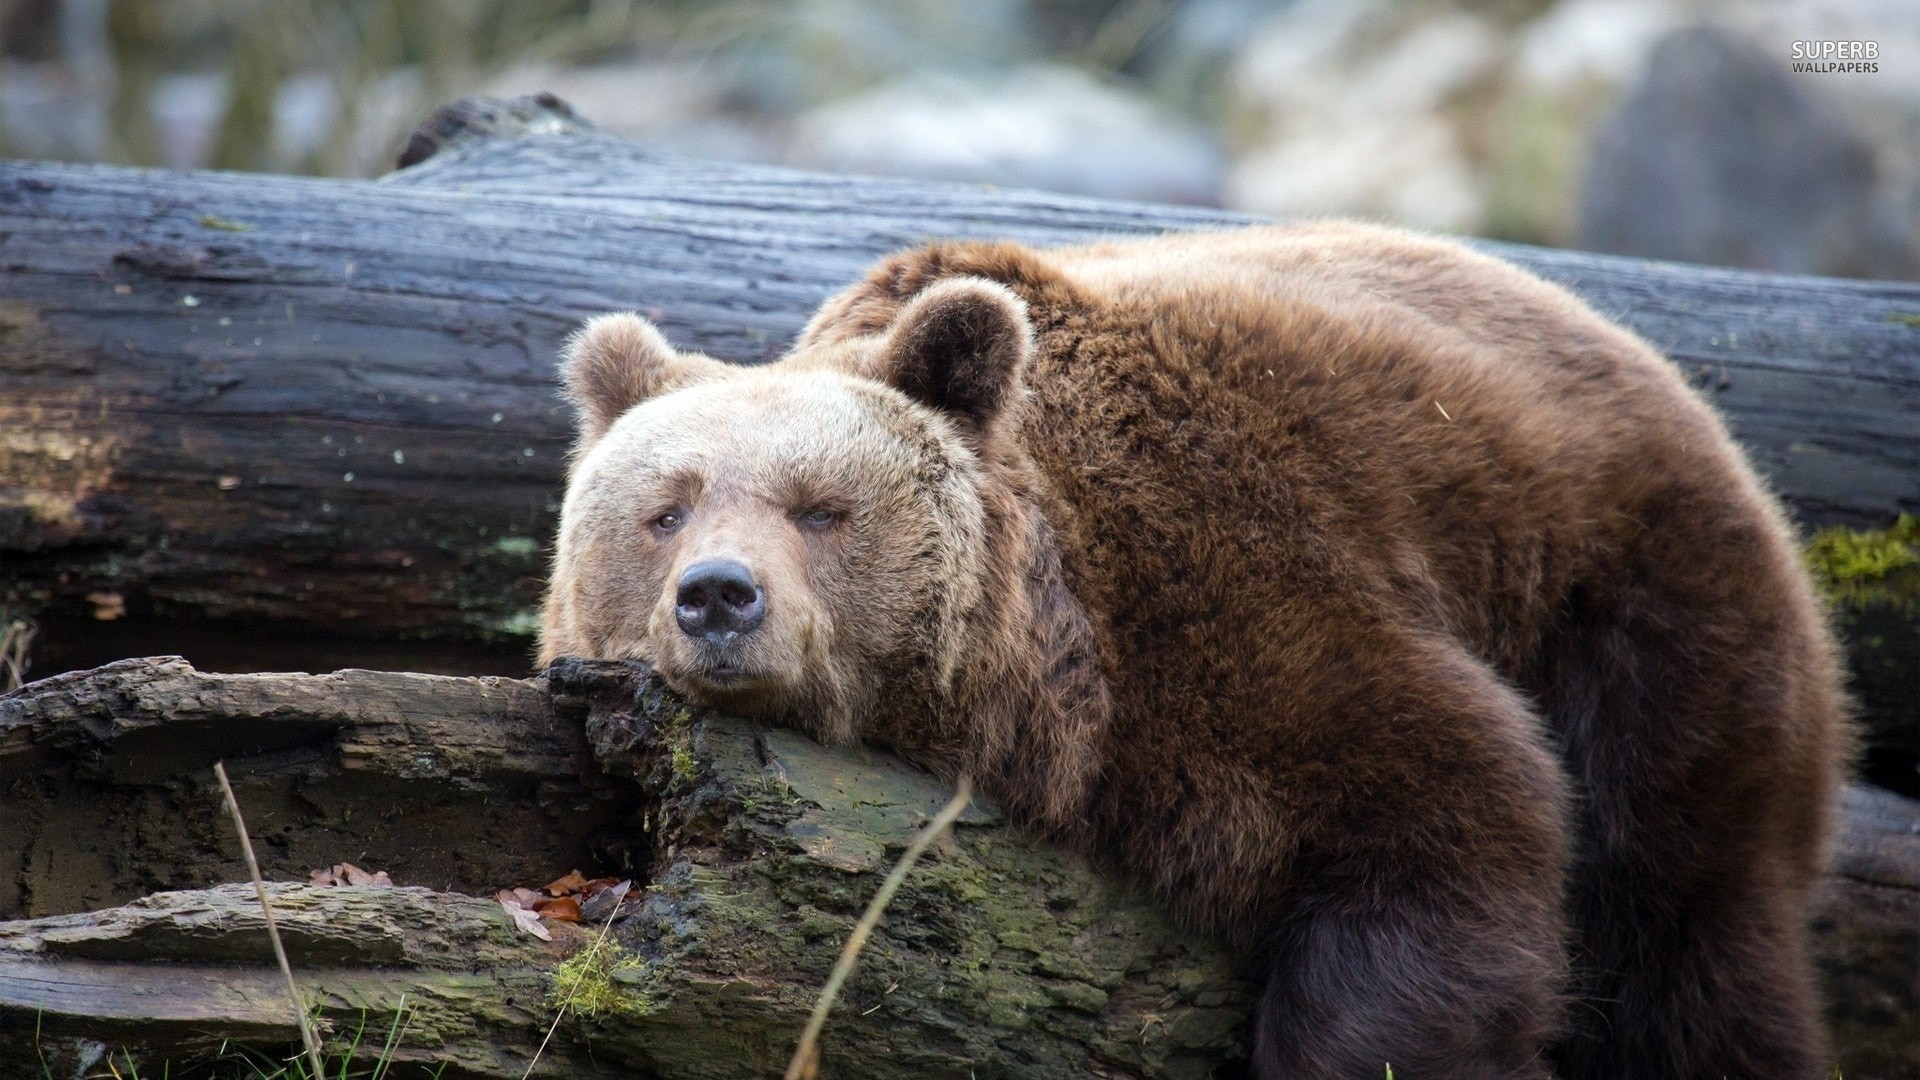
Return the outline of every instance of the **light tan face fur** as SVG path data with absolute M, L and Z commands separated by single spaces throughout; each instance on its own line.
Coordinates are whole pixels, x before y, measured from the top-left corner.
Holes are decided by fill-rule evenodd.
M 671 350 L 649 324 L 623 314 L 594 320 L 570 343 L 565 369 L 570 393 L 581 410 L 582 435 L 566 496 L 540 652 L 542 663 L 563 655 L 641 659 L 655 666 L 672 687 L 696 702 L 743 713 L 784 715 L 828 742 L 856 738 L 877 694 L 918 676 L 934 694 L 951 678 L 965 614 L 978 600 L 983 542 L 976 458 L 949 417 L 860 372 L 884 367 L 885 340 L 839 344 L 760 368 L 735 367 Z M 742 563 L 764 592 L 766 616 L 756 629 L 722 645 L 683 630 L 676 620 L 676 596 L 688 567 L 715 559 Z

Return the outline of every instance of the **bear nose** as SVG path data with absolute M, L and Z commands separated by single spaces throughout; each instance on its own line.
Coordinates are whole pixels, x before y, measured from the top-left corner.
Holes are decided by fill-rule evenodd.
M 686 635 L 718 644 L 731 636 L 748 634 L 761 623 L 766 613 L 765 596 L 748 567 L 736 561 L 716 560 L 694 564 L 686 569 L 679 581 L 676 599 L 677 623 Z

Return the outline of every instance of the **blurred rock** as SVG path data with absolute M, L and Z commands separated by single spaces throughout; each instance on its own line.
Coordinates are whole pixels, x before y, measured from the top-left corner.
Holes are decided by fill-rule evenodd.
M 1221 152 L 1206 131 L 1140 95 L 1101 81 L 1079 70 L 1055 66 L 1028 66 L 994 77 L 921 76 L 813 109 L 798 118 L 790 145 L 789 162 L 824 169 L 987 183 L 1120 198 L 1218 205 L 1225 170 Z
M 1577 246 L 1606 252 L 1779 271 L 1867 277 L 1909 277 L 1920 267 L 1906 224 L 1880 188 L 1875 148 L 1851 130 L 1845 118 L 1790 73 L 1784 61 L 1723 28 L 1702 26 L 1670 33 L 1652 52 L 1644 78 L 1597 134 L 1582 191 Z
M 710 66 L 672 60 L 655 60 L 584 68 L 522 67 L 488 83 L 482 92 L 488 96 L 510 98 L 548 91 L 572 106 L 597 127 L 661 151 L 709 160 L 775 161 L 784 154 L 780 117 L 763 117 L 730 101 L 729 87 Z
M 111 145 L 105 95 L 69 67 L 56 63 L 0 63 L 0 150 L 12 157 L 97 161 L 111 156 Z
M 1466 142 L 1447 110 L 1497 73 L 1504 59 L 1502 35 L 1490 20 L 1467 12 L 1424 8 L 1417 10 L 1383 0 L 1301 0 L 1266 25 L 1242 53 L 1235 74 L 1235 94 L 1256 133 L 1232 172 L 1228 199 L 1234 207 L 1279 215 L 1353 214 L 1451 231 L 1475 231 L 1484 216 L 1484 193 Z
M 1850 127 L 1874 149 L 1880 192 L 1900 221 L 1902 238 L 1910 245 L 1920 245 L 1920 5 L 1910 0 L 1822 0 L 1818 4 L 1781 0 L 1770 0 L 1734 9 L 1739 19 L 1732 24 L 1749 39 L 1784 63 L 1794 40 L 1859 40 L 1876 42 L 1881 56 L 1877 71 L 1870 73 L 1830 74 L 1789 74 L 1794 81 L 1843 116 Z
M 160 155 L 160 164 L 180 169 L 205 167 L 211 158 L 220 123 L 225 111 L 228 93 L 226 76 L 217 72 L 166 75 L 156 79 L 149 101 L 153 116 L 156 148 Z
M 1586 246 L 1831 273 L 1912 276 L 1920 237 L 1920 63 L 1920 8 L 1910 0 L 1727 0 L 1712 6 L 1728 42 L 1744 39 L 1749 76 L 1705 54 L 1652 62 L 1654 47 L 1694 21 L 1702 5 L 1685 0 L 1531 0 L 1488 6 L 1454 0 L 1417 4 L 1383 0 L 1300 0 L 1274 13 L 1250 39 L 1233 66 L 1227 122 L 1238 151 L 1227 191 L 1230 206 L 1283 215 L 1344 214 L 1535 243 Z M 1785 67 L 1793 40 L 1874 40 L 1882 57 L 1879 72 L 1842 75 L 1791 74 Z M 1626 93 L 1640 94 L 1643 77 L 1667 105 L 1637 105 L 1635 132 L 1600 135 Z M 1668 198 L 1682 181 L 1723 192 L 1714 212 Z M 1725 77 L 1736 87 L 1708 96 L 1706 82 Z M 1600 172 L 1583 182 L 1588 161 Z M 1635 205 L 1649 207 L 1634 225 Z

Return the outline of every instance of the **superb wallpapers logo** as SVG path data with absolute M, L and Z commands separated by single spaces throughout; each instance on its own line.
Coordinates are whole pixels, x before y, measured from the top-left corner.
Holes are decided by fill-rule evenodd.
M 1879 49 L 1877 41 L 1804 40 L 1792 42 L 1790 52 L 1791 69 L 1797 73 L 1877 73 Z

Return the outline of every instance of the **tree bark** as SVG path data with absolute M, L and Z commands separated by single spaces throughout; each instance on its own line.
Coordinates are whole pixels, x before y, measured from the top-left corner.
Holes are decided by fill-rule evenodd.
M 634 876 L 636 897 L 541 1059 L 541 1076 L 737 1077 L 778 1072 L 849 929 L 908 839 L 948 796 L 934 780 L 874 751 L 828 752 L 797 734 L 686 708 L 638 665 L 565 663 L 533 683 L 350 671 L 327 675 L 205 675 L 174 658 L 49 679 L 0 700 L 0 808 L 23 827 L 0 834 L 0 873 L 25 884 L 7 899 L 0 928 L 0 1077 L 38 1076 L 42 1054 L 60 1074 L 93 1047 L 132 1055 L 143 1076 L 210 1054 L 226 1039 L 287 1043 L 295 1037 L 250 888 L 211 885 L 243 876 L 208 770 L 224 756 L 270 878 L 306 880 L 310 868 L 349 859 L 412 887 L 388 889 L 275 884 L 273 896 L 297 978 L 332 1027 L 336 1049 L 357 1030 L 377 1049 L 405 998 L 414 1014 L 402 1060 L 456 1063 L 449 1076 L 520 1077 L 552 1018 L 555 969 L 595 936 L 587 927 L 561 927 L 552 946 L 515 933 L 499 904 L 453 893 L 542 884 L 569 869 Z M 909 877 L 867 949 L 826 1034 L 829 1076 L 1201 1077 L 1244 1045 L 1249 990 L 1214 947 L 1175 930 L 1153 906 L 1073 858 L 1012 831 L 993 807 L 978 801 Z M 625 844 L 610 858 L 575 846 L 596 822 L 618 822 Z M 546 794 L 539 812 L 516 810 L 530 782 Z M 191 889 L 125 902 L 148 889 Z M 112 820 L 83 827 L 88 810 Z M 481 808 L 506 806 L 504 824 Z
M 26 163 L 0 163 L 0 549 L 0 603 L 40 618 L 43 661 L 71 664 L 180 648 L 234 666 L 316 661 L 316 633 L 360 638 L 319 654 L 326 660 L 454 670 L 525 671 L 570 428 L 551 381 L 556 347 L 581 317 L 635 307 L 656 318 L 678 344 L 748 364 L 776 357 L 817 303 L 883 252 L 936 236 L 1009 237 L 1043 245 L 1255 220 L 1221 212 L 959 186 L 668 161 L 534 108 L 515 137 L 450 120 L 420 151 L 452 145 L 380 183 Z M 1793 278 L 1491 244 L 1483 246 L 1558 281 L 1639 331 L 1698 379 L 1805 523 L 1880 524 L 1898 510 L 1920 510 L 1920 285 Z

